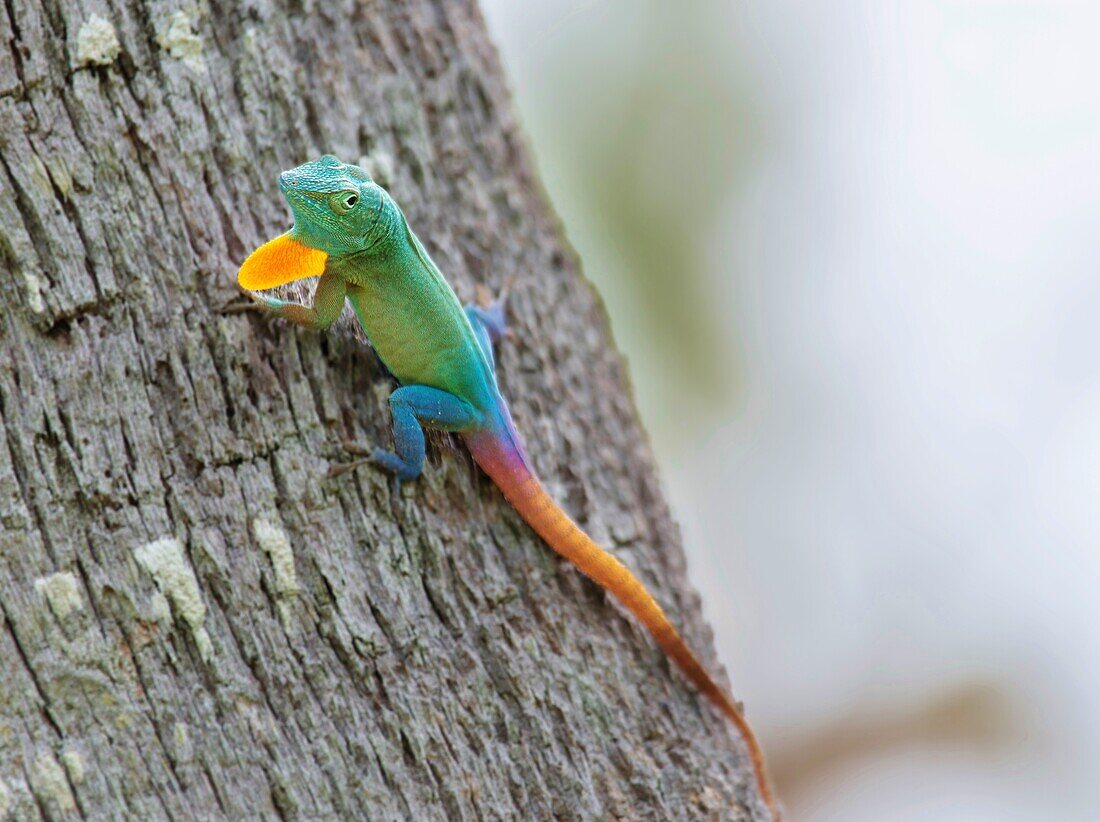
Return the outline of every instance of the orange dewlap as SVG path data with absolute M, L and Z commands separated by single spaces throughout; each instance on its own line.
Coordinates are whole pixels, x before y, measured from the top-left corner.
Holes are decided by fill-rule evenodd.
M 307 246 L 291 238 L 289 234 L 284 234 L 269 241 L 252 252 L 242 265 L 238 275 L 238 281 L 241 287 L 250 290 L 267 290 L 297 280 L 322 275 L 328 254 Z

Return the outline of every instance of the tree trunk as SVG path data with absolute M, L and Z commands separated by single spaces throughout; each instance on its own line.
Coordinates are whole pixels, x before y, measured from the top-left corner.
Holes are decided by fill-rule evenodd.
M 530 167 L 494 51 L 473 3 L 254 1 L 232 8 L 158 1 L 7 0 L 0 13 L 0 270 L 6 302 L 0 324 L 0 818 L 188 818 L 749 818 L 760 812 L 738 738 L 670 666 L 641 628 L 540 542 L 450 439 L 436 438 L 424 477 L 395 496 L 386 477 L 370 468 L 327 480 L 328 463 L 343 459 L 342 440 L 388 444 L 390 378 L 346 322 L 326 336 L 219 309 L 236 298 L 235 271 L 249 250 L 287 227 L 288 212 L 274 182 L 279 171 L 325 152 L 370 164 L 462 296 L 515 279 L 510 314 L 517 336 L 499 351 L 501 380 L 537 469 L 566 509 L 640 575 L 713 670 L 716 662 L 617 354 L 597 298 L 582 277 Z

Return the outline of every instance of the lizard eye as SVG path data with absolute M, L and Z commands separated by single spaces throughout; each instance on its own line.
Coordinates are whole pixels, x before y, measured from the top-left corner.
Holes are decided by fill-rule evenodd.
M 334 210 L 340 214 L 346 214 L 352 210 L 359 201 L 359 195 L 354 192 L 346 192 L 340 192 L 333 196 L 331 200 L 331 204 Z

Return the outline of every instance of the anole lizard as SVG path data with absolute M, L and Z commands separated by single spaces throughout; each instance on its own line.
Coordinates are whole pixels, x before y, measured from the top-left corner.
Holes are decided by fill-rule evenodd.
M 256 249 L 242 265 L 237 281 L 265 311 L 306 327 L 325 330 L 339 317 L 347 299 L 379 357 L 401 384 L 388 398 L 393 418 L 394 451 L 375 449 L 367 460 L 392 473 L 398 483 L 420 476 L 425 458 L 424 425 L 460 434 L 478 465 L 487 473 L 526 522 L 556 551 L 616 598 L 645 625 L 664 652 L 740 731 L 750 753 L 759 792 L 776 820 L 779 814 L 765 774 L 762 752 L 753 733 L 734 701 L 708 674 L 645 587 L 620 561 L 593 542 L 554 502 L 534 475 L 496 380 L 492 345 L 505 332 L 503 298 L 488 308 L 463 306 L 408 224 L 395 201 L 360 168 L 328 155 L 280 174 L 279 185 L 293 211 L 293 229 Z M 253 293 L 320 274 L 312 307 Z

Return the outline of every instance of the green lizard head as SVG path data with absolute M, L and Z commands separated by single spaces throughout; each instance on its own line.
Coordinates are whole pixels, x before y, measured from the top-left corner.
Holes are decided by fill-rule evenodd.
M 357 166 L 343 163 L 330 154 L 280 174 L 279 185 L 294 214 L 294 226 L 290 234 L 292 239 L 331 256 L 359 253 L 370 249 L 392 234 L 395 227 L 400 224 L 401 214 L 396 204 L 384 189 L 377 185 L 364 170 Z
M 266 290 L 297 280 L 322 274 L 326 269 L 328 258 L 367 252 L 382 247 L 384 241 L 404 229 L 404 219 L 399 208 L 386 191 L 372 181 L 369 175 L 359 167 L 342 163 L 334 156 L 326 155 L 280 174 L 279 185 L 294 214 L 294 226 L 290 231 L 260 246 L 245 260 L 238 274 L 238 283 L 247 290 Z

